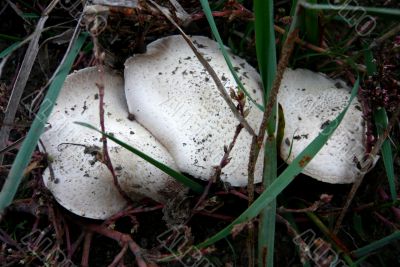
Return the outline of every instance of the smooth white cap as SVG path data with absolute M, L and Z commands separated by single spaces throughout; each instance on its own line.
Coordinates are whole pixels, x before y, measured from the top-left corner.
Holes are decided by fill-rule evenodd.
M 239 123 L 218 91 L 214 82 L 183 38 L 179 35 L 159 39 L 148 45 L 146 53 L 135 55 L 125 62 L 125 89 L 129 110 L 141 124 L 145 126 L 170 152 L 181 171 L 197 178 L 207 180 L 214 172 L 214 167 L 219 165 L 224 153 L 224 145 L 228 146 L 233 139 L 236 127 Z M 248 174 L 247 169 L 252 136 L 243 128 L 230 155 L 232 161 L 222 170 L 221 179 L 235 186 L 243 186 L 247 185 Z M 218 75 L 228 93 L 231 88 L 237 91 L 237 85 L 229 70 L 216 42 L 206 37 L 198 36 L 192 36 L 192 41 Z M 229 53 L 233 64 L 246 89 L 258 103 L 262 104 L 262 97 L 261 80 L 258 73 L 244 59 Z M 250 111 L 246 119 L 251 127 L 257 132 L 262 119 L 263 113 L 251 102 L 247 101 L 246 106 Z M 255 177 L 256 182 L 260 182 L 262 177 L 263 148 L 256 166 Z
M 112 175 L 105 165 L 90 153 L 97 150 L 101 153 L 102 149 L 101 135 L 94 131 L 73 123 L 75 121 L 86 122 L 100 129 L 99 116 L 99 104 L 98 89 L 96 85 L 99 75 L 97 68 L 93 67 L 78 71 L 68 76 L 49 120 L 51 128 L 42 135 L 42 141 L 52 161 L 51 166 L 54 175 L 50 175 L 50 168 L 46 169 L 43 176 L 45 184 L 60 204 L 72 212 L 85 217 L 97 219 L 104 219 L 126 207 L 126 201 L 122 198 L 114 185 Z M 118 75 L 107 70 L 104 77 L 105 89 L 104 101 L 105 105 L 105 125 L 107 133 L 112 133 L 118 138 L 173 168 L 177 168 L 174 161 L 166 150 L 148 131 L 135 121 L 129 120 L 123 86 L 123 79 Z M 109 140 L 108 149 L 111 160 L 122 188 L 133 199 L 138 199 L 146 196 L 163 203 L 168 199 L 175 196 L 185 188 L 161 171 L 132 153 Z
M 342 80 L 334 80 L 322 74 L 303 69 L 287 69 L 284 74 L 278 96 L 278 100 L 283 110 L 285 121 L 284 137 L 280 149 L 281 156 L 289 165 L 296 156 L 306 148 L 318 135 L 327 124 L 335 119 L 338 115 L 347 105 L 350 98 L 350 89 Z M 325 145 L 313 159 L 304 167 L 303 173 L 318 180 L 329 183 L 353 183 L 360 172 L 356 164 L 362 161 L 365 153 L 364 139 L 366 130 L 360 103 L 354 99 L 341 123 Z

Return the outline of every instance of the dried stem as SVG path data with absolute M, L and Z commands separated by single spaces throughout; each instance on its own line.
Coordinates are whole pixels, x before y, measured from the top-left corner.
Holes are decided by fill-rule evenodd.
M 139 267 L 147 267 L 147 263 L 145 261 L 142 256 L 142 250 L 137 244 L 131 237 L 129 234 L 120 233 L 120 232 L 113 230 L 101 225 L 89 224 L 87 225 L 83 225 L 89 230 L 105 236 L 114 240 L 118 242 L 123 246 L 128 245 L 131 252 L 135 255 L 136 259 L 136 262 Z
M 275 105 L 281 82 L 285 70 L 288 64 L 289 59 L 294 48 L 295 42 L 298 35 L 298 30 L 293 30 L 288 36 L 282 48 L 280 61 L 278 63 L 276 76 L 272 86 L 267 105 L 264 111 L 262 121 L 259 130 L 258 135 L 254 135 L 252 138 L 248 167 L 248 184 L 247 188 L 248 192 L 248 202 L 249 206 L 253 203 L 254 199 L 254 173 L 256 164 L 262 144 L 263 145 L 265 134 L 267 130 L 267 126 L 271 116 L 273 109 Z M 254 266 L 254 227 L 250 224 L 248 231 L 247 247 L 248 251 L 249 259 L 249 266 Z
M 102 132 L 106 132 L 104 117 L 104 76 L 105 72 L 104 67 L 104 58 L 105 54 L 101 50 L 99 43 L 98 37 L 97 37 L 99 33 L 97 28 L 93 27 L 95 28 L 90 29 L 94 45 L 94 51 L 97 62 L 97 65 L 99 76 L 98 80 L 96 84 L 99 90 L 99 107 L 100 127 Z M 114 170 L 111 159 L 109 155 L 107 143 L 107 139 L 105 135 L 102 135 L 103 151 L 103 161 L 106 165 L 112 175 L 114 184 L 122 197 L 130 204 L 131 200 L 127 195 L 121 188 Z
M 82 254 L 81 265 L 83 267 L 88 267 L 89 265 L 89 258 L 91 243 L 93 235 L 93 233 L 91 232 L 87 232 L 85 235 L 83 250 Z
M 289 59 L 294 47 L 295 41 L 298 34 L 298 30 L 294 30 L 288 37 L 283 46 L 281 54 L 281 58 L 278 64 L 276 77 L 274 81 L 272 86 L 271 91 L 267 105 L 265 109 L 259 131 L 257 136 L 253 136 L 250 152 L 248 168 L 248 188 L 249 206 L 254 200 L 254 173 L 255 167 L 260 150 L 263 143 L 267 127 L 268 122 L 272 113 L 273 108 L 276 102 L 277 97 L 282 78 L 285 70 L 288 64 Z
M 276 214 L 276 218 L 277 222 L 284 224 L 286 226 L 288 233 L 292 238 L 296 240 L 296 243 L 299 247 L 300 257 L 302 263 L 304 264 L 307 260 L 308 259 L 307 254 L 310 250 L 310 248 L 308 244 L 301 238 L 299 234 L 291 225 L 285 218 L 278 214 Z
M 117 267 L 119 263 L 123 260 L 123 257 L 127 251 L 128 247 L 128 244 L 125 244 L 122 248 L 121 250 L 114 259 L 113 262 L 107 267 Z

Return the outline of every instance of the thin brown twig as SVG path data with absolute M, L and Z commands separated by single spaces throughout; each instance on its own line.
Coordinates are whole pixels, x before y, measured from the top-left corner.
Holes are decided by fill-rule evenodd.
M 81 265 L 83 267 L 88 267 L 89 265 L 89 259 L 91 243 L 93 235 L 94 234 L 90 231 L 89 231 L 85 234 L 83 250 L 82 252 Z
M 142 250 L 139 245 L 135 242 L 134 241 L 129 234 L 120 233 L 120 232 L 113 230 L 101 225 L 89 224 L 88 224 L 84 226 L 89 230 L 97 233 L 112 239 L 118 242 L 122 245 L 128 244 L 129 247 L 131 252 L 133 253 L 136 258 L 136 262 L 139 267 L 147 267 L 147 263 L 145 261 L 142 256 Z
M 123 246 L 121 250 L 114 259 L 112 263 L 109 265 L 107 266 L 110 267 L 117 267 L 119 263 L 123 260 L 123 257 L 126 253 L 128 249 L 128 244 L 127 244 L 123 245 Z
M 104 83 L 104 77 L 105 73 L 104 64 L 104 58 L 105 54 L 101 50 L 98 38 L 99 33 L 97 28 L 93 26 L 90 30 L 92 37 L 94 48 L 95 57 L 97 61 L 97 66 L 99 75 L 98 76 L 98 81 L 95 83 L 99 90 L 99 111 L 100 127 L 102 132 L 106 132 L 104 117 L 104 96 L 105 92 Z M 103 153 L 103 161 L 109 170 L 113 178 L 114 184 L 121 196 L 130 204 L 131 200 L 126 193 L 122 189 L 118 181 L 118 177 L 116 175 L 108 150 L 107 139 L 105 135 L 102 135 Z
M 258 134 L 253 136 L 250 151 L 248 167 L 248 184 L 247 188 L 248 192 L 248 205 L 250 206 L 254 200 L 254 173 L 257 160 L 264 140 L 267 127 L 269 121 L 274 107 L 275 106 L 278 93 L 282 78 L 295 44 L 295 41 L 298 35 L 298 30 L 294 29 L 288 36 L 282 48 L 281 55 L 277 68 L 277 72 L 271 90 L 267 105 L 264 111 L 262 120 Z M 248 233 L 247 246 L 249 258 L 249 266 L 254 266 L 254 237 L 255 235 L 253 226 L 249 224 Z
M 264 140 L 265 135 L 268 122 L 272 113 L 273 108 L 276 102 L 277 97 L 283 74 L 288 64 L 289 59 L 292 52 L 294 48 L 295 40 L 298 34 L 298 30 L 294 30 L 288 37 L 282 49 L 281 58 L 278 64 L 277 69 L 277 73 L 272 86 L 270 96 L 266 107 L 263 116 L 261 124 L 259 130 L 258 135 L 253 136 L 250 152 L 248 168 L 248 188 L 249 206 L 254 200 L 254 173 L 255 167 L 260 150 Z
M 307 253 L 310 249 L 308 244 L 303 240 L 299 234 L 285 218 L 278 214 L 276 214 L 276 221 L 285 225 L 287 229 L 288 233 L 293 239 L 294 240 L 296 240 L 296 243 L 299 247 L 300 255 L 300 259 L 303 264 L 307 261 L 308 257 L 307 258 Z
M 128 208 L 117 213 L 108 218 L 104 223 L 104 225 L 108 225 L 123 217 L 131 215 L 140 213 L 153 211 L 158 210 L 163 208 L 165 206 L 162 204 L 160 204 L 153 207 L 139 207 L 135 208 L 133 207 L 128 207 Z
M 72 256 L 78 248 L 84 239 L 85 235 L 85 234 L 83 231 L 72 245 L 71 248 L 70 252 L 69 250 L 68 253 L 68 259 L 72 258 Z

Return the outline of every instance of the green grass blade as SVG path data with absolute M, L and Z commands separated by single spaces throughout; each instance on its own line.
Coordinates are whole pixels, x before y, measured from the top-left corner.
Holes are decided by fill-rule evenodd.
M 146 154 L 135 148 L 125 143 L 114 136 L 103 132 L 99 130 L 95 127 L 89 124 L 81 122 L 73 122 L 79 125 L 86 127 L 102 134 L 114 142 L 131 152 L 145 160 L 159 169 L 177 180 L 179 182 L 187 186 L 197 193 L 202 193 L 204 189 L 201 185 L 190 179 L 166 165 L 154 159 Z
M 264 91 L 264 103 L 268 102 L 269 97 L 273 82 L 275 78 L 277 66 L 274 25 L 274 1 L 255 0 L 254 3 L 256 48 L 258 63 L 263 83 Z M 273 266 L 274 260 L 275 227 L 276 219 L 276 199 L 273 199 L 262 211 L 260 215 L 260 221 L 258 231 L 258 266 Z M 276 179 L 277 175 L 277 155 L 276 138 L 275 134 L 276 130 L 276 105 L 268 123 L 268 129 L 269 137 L 265 143 L 265 147 L 263 179 L 264 188 L 268 188 Z
M 390 235 L 383 238 L 379 240 L 375 241 L 370 244 L 356 250 L 352 252 L 352 256 L 353 255 L 358 258 L 361 257 L 366 256 L 366 255 L 375 251 L 391 243 L 400 239 L 400 231 L 396 231 Z
M 0 39 L 6 40 L 17 41 L 21 41 L 22 39 L 21 37 L 11 36 L 13 35 L 1 34 L 0 32 Z
M 338 11 L 342 11 L 365 12 L 370 15 L 391 18 L 398 18 L 400 15 L 400 9 L 389 8 L 369 7 L 360 6 L 342 5 L 321 4 L 317 4 L 307 3 L 303 2 L 302 5 L 304 8 L 312 10 L 317 10 Z
M 10 54 L 17 49 L 22 45 L 22 42 L 18 41 L 14 43 L 2 51 L 0 53 L 0 59 L 2 59 Z
M 396 184 L 396 180 L 394 170 L 394 161 L 393 157 L 391 144 L 389 139 L 386 139 L 382 145 L 381 152 L 386 172 L 388 180 L 391 196 L 393 201 L 397 200 Z M 388 119 L 386 111 L 383 107 L 374 112 L 374 116 L 375 124 L 377 128 L 378 135 L 383 135 L 385 130 L 388 125 Z
M 65 79 L 69 72 L 75 59 L 79 52 L 88 34 L 81 34 L 75 42 L 58 73 L 49 88 L 45 98 L 36 117 L 35 118 L 27 135 L 14 161 L 8 176 L 0 193 L 0 214 L 9 205 L 10 205 L 16 193 L 23 176 L 25 169 L 28 165 L 33 152 L 42 133 L 46 122 L 50 114 L 61 89 Z
M 230 224 L 222 230 L 213 236 L 196 246 L 201 249 L 213 244 L 230 234 L 236 224 L 245 223 L 258 215 L 265 206 L 272 202 L 293 180 L 302 170 L 305 166 L 318 152 L 328 140 L 334 131 L 339 125 L 348 109 L 350 104 L 357 94 L 359 85 L 359 77 L 358 77 L 353 87 L 349 102 L 345 109 L 338 115 L 336 119 L 331 122 L 293 161 L 277 179 L 254 201 L 252 205 Z
M 334 246 L 333 247 L 338 254 L 342 254 L 343 259 L 344 259 L 349 266 L 355 266 L 354 263 L 349 255 L 344 253 L 343 252 L 338 243 L 338 239 L 334 236 L 326 225 L 322 222 L 318 216 L 311 212 L 306 212 L 307 215 L 321 231 L 321 232 L 333 242 L 330 243 Z
M 263 106 L 255 101 L 247 91 L 240 80 L 233 66 L 225 47 L 223 43 L 214 20 L 210 6 L 207 0 L 200 0 L 203 10 L 209 24 L 214 37 L 217 41 L 219 45 L 219 47 L 226 61 L 227 65 L 235 80 L 239 88 L 243 91 L 250 101 L 254 103 L 259 109 L 263 111 Z
M 373 75 L 377 72 L 377 68 L 375 63 L 374 56 L 371 50 L 370 48 L 369 50 L 369 45 L 365 44 L 363 46 L 365 50 L 364 51 L 364 60 L 366 67 L 368 75 L 372 76 Z
M 273 1 L 267 1 L 257 0 L 254 2 L 255 22 L 255 28 L 256 50 L 258 63 L 261 77 L 263 82 L 264 88 L 265 99 L 269 99 L 268 98 L 276 73 L 276 54 L 275 37 L 273 15 Z
M 276 213 L 276 197 L 267 205 L 265 205 L 264 209 L 260 212 L 258 235 L 258 266 L 273 266 L 274 262 L 274 253 L 275 235 Z M 265 147 L 263 178 L 263 182 L 264 188 L 268 189 L 271 185 L 277 178 L 277 148 L 276 139 L 273 135 L 266 140 Z
M 319 36 L 319 29 L 318 12 L 315 10 L 306 9 L 304 13 L 305 33 L 307 41 L 314 44 L 318 44 Z M 308 3 L 312 4 L 316 4 L 318 0 L 308 0 Z

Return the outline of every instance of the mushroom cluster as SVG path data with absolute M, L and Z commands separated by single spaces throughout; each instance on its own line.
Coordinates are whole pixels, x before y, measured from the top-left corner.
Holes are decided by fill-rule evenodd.
M 212 176 L 224 155 L 224 147 L 231 142 L 239 123 L 225 101 L 219 94 L 212 79 L 181 36 L 168 36 L 149 44 L 145 54 L 135 55 L 126 61 L 124 79 L 109 69 L 105 73 L 105 126 L 107 131 L 154 158 L 171 167 L 194 177 L 206 180 Z M 99 102 L 96 82 L 98 75 L 96 68 L 89 68 L 74 73 L 68 76 L 49 121 L 51 128 L 43 134 L 42 141 L 51 159 L 51 163 L 44 173 L 45 184 L 60 204 L 78 215 L 96 219 L 104 219 L 124 208 L 126 203 L 115 187 L 111 173 L 102 162 L 101 135 L 77 125 L 73 121 L 91 122 L 99 127 Z M 289 162 L 340 112 L 349 96 L 343 83 L 309 71 L 288 69 L 284 75 L 278 99 L 283 108 L 286 123 L 284 140 L 280 149 L 282 157 Z M 304 169 L 304 173 L 323 181 L 334 183 L 351 183 L 356 172 L 356 160 L 348 160 L 350 154 L 359 160 L 364 151 L 361 145 L 364 134 L 363 120 L 357 103 L 353 103 L 343 123 L 314 160 Z M 121 188 L 133 199 L 148 197 L 162 203 L 187 191 L 182 185 L 158 169 L 133 154 L 109 141 L 109 153 Z M 251 141 L 251 135 L 243 130 L 239 135 L 229 156 L 231 161 L 221 171 L 221 180 L 235 186 L 245 186 L 247 182 L 247 167 Z M 237 86 L 216 43 L 207 37 L 195 36 L 191 37 L 198 50 L 209 63 L 223 83 L 226 91 L 237 90 Z M 244 60 L 229 52 L 235 69 L 245 87 L 256 102 L 262 103 L 261 79 L 255 69 Z M 258 129 L 263 113 L 250 101 L 246 101 L 246 120 L 253 129 Z M 256 183 L 261 182 L 263 155 L 262 150 L 255 169 Z M 129 114 L 133 114 L 136 120 L 131 120 Z

